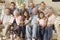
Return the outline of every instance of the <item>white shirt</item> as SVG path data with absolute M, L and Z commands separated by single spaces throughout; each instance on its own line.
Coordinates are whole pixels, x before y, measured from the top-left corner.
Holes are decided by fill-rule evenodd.
M 1 15 L 1 19 L 0 17 L 1 21 L 2 19 L 3 25 L 8 24 L 9 20 L 11 19 L 12 15 L 8 15 L 4 14 L 6 15 Z
M 48 24 L 51 23 L 49 24 L 54 24 L 55 18 L 56 18 L 54 14 L 53 14 L 49 17 L 48 18 Z
M 13 17 L 12 16 L 9 22 L 12 23 L 13 23 L 13 22 L 15 18 Z M 19 18 L 17 16 L 16 21 L 17 25 L 19 25 Z

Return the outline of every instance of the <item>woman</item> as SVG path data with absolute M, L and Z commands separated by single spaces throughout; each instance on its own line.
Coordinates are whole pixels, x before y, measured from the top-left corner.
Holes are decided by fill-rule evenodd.
M 24 13 L 25 19 L 26 31 L 26 36 L 27 40 L 31 40 L 31 25 L 30 27 L 31 18 L 28 11 L 25 11 Z

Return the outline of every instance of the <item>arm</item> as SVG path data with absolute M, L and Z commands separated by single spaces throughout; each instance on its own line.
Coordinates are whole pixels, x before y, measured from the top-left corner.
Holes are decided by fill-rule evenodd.
M 43 28 L 47 26 L 47 21 L 49 20 L 45 19 L 44 24 L 42 26 Z
M 26 24 L 24 25 L 28 25 L 31 21 L 32 20 L 28 20 Z

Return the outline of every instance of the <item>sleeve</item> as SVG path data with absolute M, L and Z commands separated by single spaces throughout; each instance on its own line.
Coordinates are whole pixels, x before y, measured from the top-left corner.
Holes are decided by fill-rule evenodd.
M 14 19 L 12 16 L 9 22 L 9 23 L 13 23 Z

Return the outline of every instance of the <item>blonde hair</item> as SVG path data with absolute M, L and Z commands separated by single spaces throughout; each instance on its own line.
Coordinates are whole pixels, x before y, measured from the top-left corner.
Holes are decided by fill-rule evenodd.
M 20 13 L 16 10 L 13 12 L 13 15 L 18 14 Z
M 23 3 L 19 6 L 25 6 L 25 4 Z

